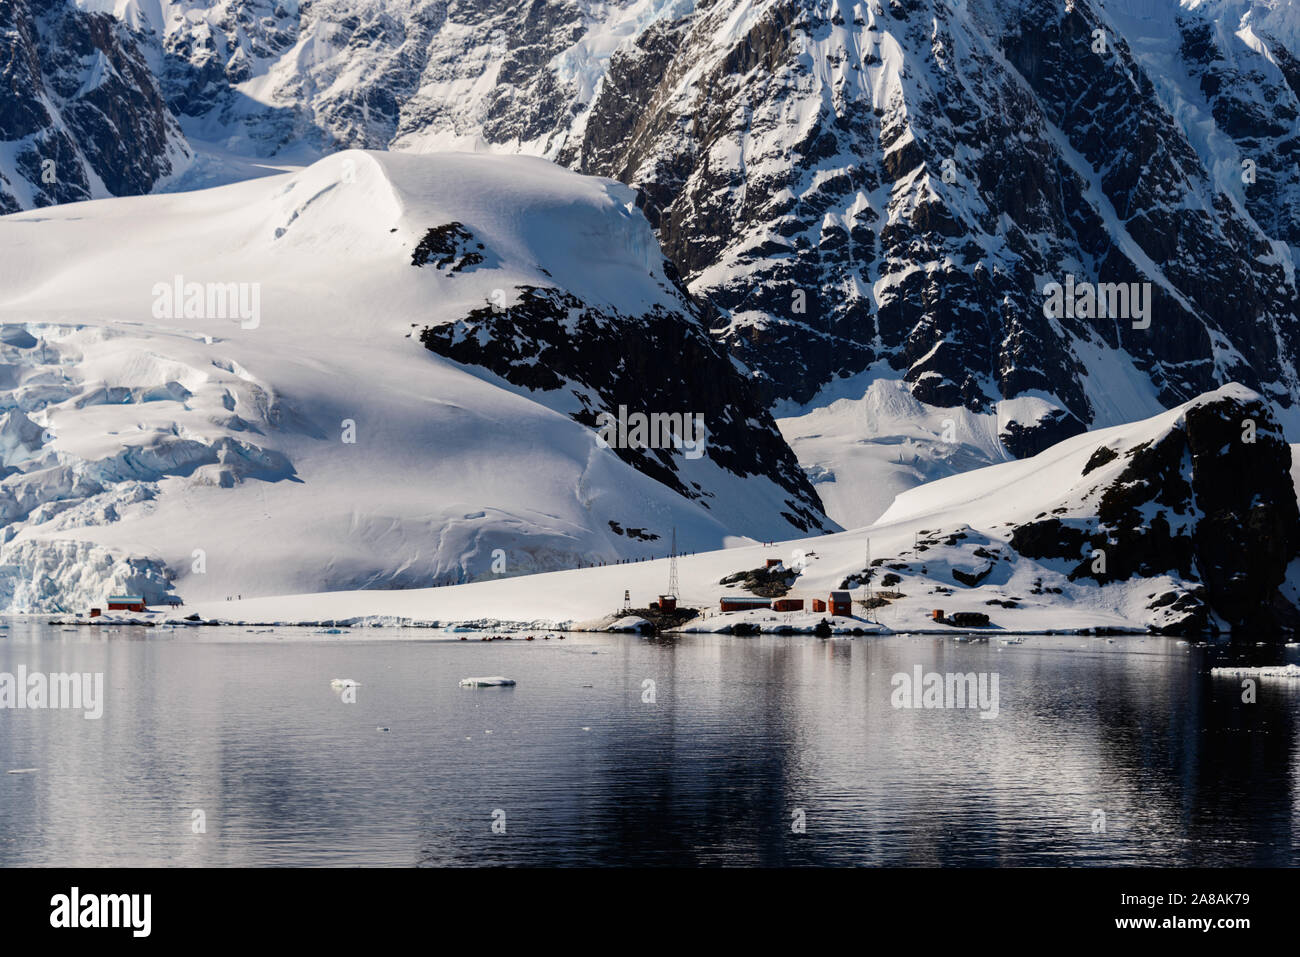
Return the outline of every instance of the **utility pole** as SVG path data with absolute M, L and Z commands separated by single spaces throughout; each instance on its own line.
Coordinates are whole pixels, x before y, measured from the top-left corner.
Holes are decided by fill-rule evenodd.
M 677 599 L 678 596 L 678 578 L 677 555 L 675 526 L 672 532 L 672 540 L 670 557 L 669 576 L 667 595 Z
M 872 590 L 871 581 L 871 550 L 870 539 L 868 536 L 866 550 L 866 559 L 864 569 L 864 583 L 866 591 L 866 601 L 868 617 L 869 621 L 875 622 L 874 608 L 871 607 Z

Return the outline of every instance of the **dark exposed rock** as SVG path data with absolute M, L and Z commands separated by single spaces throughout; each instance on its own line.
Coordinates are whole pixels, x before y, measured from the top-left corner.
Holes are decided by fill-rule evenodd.
M 798 576 L 791 570 L 779 566 L 774 568 L 758 568 L 733 574 L 720 580 L 720 584 L 727 585 L 737 584 L 755 595 L 767 598 L 779 598 L 787 594 Z
M 1125 468 L 1098 489 L 1095 515 L 1037 520 L 1014 528 L 1011 545 L 1025 557 L 1061 559 L 1075 564 L 1070 579 L 1091 578 L 1101 583 L 1168 574 L 1198 585 L 1184 593 L 1167 592 L 1155 598 L 1147 608 L 1166 611 L 1167 624 L 1159 630 L 1182 634 L 1199 632 L 1211 626 L 1211 612 L 1239 634 L 1273 633 L 1290 628 L 1296 613 L 1279 593 L 1288 564 L 1300 550 L 1300 512 L 1290 474 L 1291 452 L 1266 402 L 1239 389 L 1190 405 L 1179 423 L 1157 439 L 1125 450 Z M 1110 450 L 1106 462 L 1119 457 Z
M 1028 558 L 1078 558 L 1091 539 L 1086 530 L 1054 518 L 1029 523 L 1018 526 L 1012 532 L 1011 545 L 1018 552 Z
M 632 527 L 624 528 L 616 521 L 610 520 L 608 523 L 609 527 L 617 534 L 625 536 L 637 541 L 654 541 L 659 540 L 660 536 L 645 529 Z
M 128 30 L 109 14 L 85 13 L 69 0 L 0 0 L 0 143 L 13 143 L 13 167 L 6 172 L 0 162 L 0 211 L 92 199 L 96 179 L 113 195 L 132 195 L 148 192 L 187 158 L 188 150 L 176 120 L 168 109 L 149 66 Z
M 585 171 L 618 177 L 639 189 L 645 211 L 692 290 L 711 301 L 724 317 L 714 331 L 743 362 L 759 371 L 765 396 L 806 402 L 826 383 L 885 358 L 925 403 L 986 411 L 995 400 L 1032 391 L 1055 397 L 1059 408 L 1031 421 L 1007 421 L 1000 438 L 1011 453 L 1026 457 L 1084 429 L 1096 412 L 1075 343 L 1125 350 L 1167 404 L 1182 402 L 1234 378 L 1256 388 L 1280 380 L 1269 396 L 1289 407 L 1300 393 L 1293 361 L 1300 329 L 1295 280 L 1266 249 L 1296 228 L 1295 91 L 1277 80 L 1266 60 L 1236 84 L 1241 97 L 1213 108 L 1233 118 L 1244 156 L 1269 151 L 1272 188 L 1251 193 L 1251 219 L 1219 192 L 1176 118 L 1169 115 L 1137 55 L 1118 36 L 1104 61 L 1090 52 L 1093 29 L 1112 26 L 1089 0 L 1070 5 L 1030 0 L 989 37 L 970 36 L 971 20 L 955 16 L 946 1 L 895 4 L 867 15 L 851 46 L 838 45 L 820 4 L 790 0 L 765 7 L 746 34 L 721 45 L 716 34 L 733 5 L 718 2 L 679 22 L 657 24 L 613 59 L 580 143 L 561 156 Z M 1093 281 L 1153 283 L 1153 332 L 1110 321 L 1044 318 L 1041 277 L 1062 274 L 1065 262 L 1095 262 Z M 898 100 L 880 104 L 865 75 L 882 31 L 914 56 Z M 1201 45 L 1186 44 L 1183 56 L 1210 74 L 1230 73 L 1200 29 Z M 1111 209 L 1162 274 L 1154 279 L 1112 225 Z M 1088 167 L 1078 173 L 1054 145 L 1052 130 L 1061 129 Z M 826 71 L 850 69 L 830 87 L 806 66 L 810 55 Z M 1186 13 L 1179 29 L 1194 31 L 1203 15 Z M 859 200 L 888 190 L 879 211 Z M 810 119 L 791 129 L 796 103 Z M 1091 195 L 1087 178 L 1096 176 L 1102 194 Z M 1246 97 L 1261 90 L 1261 107 Z
M 635 608 L 626 610 L 623 615 L 639 617 L 645 620 L 645 624 L 639 629 L 642 634 L 656 634 L 676 628 L 699 616 L 699 611 L 693 608 L 679 606 L 671 610 L 665 610 L 657 607 L 651 608 Z
M 976 572 L 970 572 L 957 568 L 952 568 L 952 573 L 954 580 L 968 587 L 976 587 L 988 577 L 993 571 L 994 565 L 990 563 L 982 569 Z
M 595 309 L 559 289 L 526 286 L 515 289 L 516 302 L 505 307 L 484 306 L 459 321 L 422 329 L 419 340 L 431 350 L 456 361 L 489 369 L 514 385 L 540 391 L 568 390 L 582 407 L 571 417 L 596 430 L 602 413 L 612 414 L 620 405 L 635 410 L 676 410 L 702 416 L 708 433 L 703 454 L 721 468 L 737 476 L 766 476 L 787 494 L 782 514 L 799 531 L 830 530 L 818 497 L 750 385 L 703 330 L 688 299 L 679 313 L 659 306 L 640 316 L 624 316 L 607 309 Z M 711 494 L 683 481 L 678 473 L 679 449 L 615 447 L 623 461 L 681 494 L 707 504 Z
M 1291 450 L 1265 404 L 1232 398 L 1190 409 L 1186 419 L 1186 441 L 1191 457 L 1191 485 L 1197 509 L 1202 513 L 1194 534 L 1197 569 L 1206 586 L 1211 607 L 1235 627 L 1265 631 L 1277 629 L 1278 617 L 1273 607 L 1288 564 L 1300 547 L 1300 511 L 1290 476 Z M 1243 433 L 1247 419 L 1257 428 L 1252 441 L 1246 441 Z
M 1085 466 L 1082 474 L 1085 476 L 1094 470 L 1120 457 L 1114 450 L 1104 446 L 1098 448 L 1089 459 Z
M 1033 422 L 1027 423 L 1010 420 L 999 434 L 1002 443 L 1011 454 L 1019 458 L 1025 458 L 1038 454 L 1051 446 L 1086 430 L 1085 424 L 1068 411 L 1058 409 Z
M 412 266 L 421 267 L 432 261 L 439 270 L 450 266 L 452 272 L 461 272 L 484 262 L 484 245 L 476 241 L 470 232 L 459 222 L 452 222 L 441 226 L 430 228 L 414 249 L 412 255 Z

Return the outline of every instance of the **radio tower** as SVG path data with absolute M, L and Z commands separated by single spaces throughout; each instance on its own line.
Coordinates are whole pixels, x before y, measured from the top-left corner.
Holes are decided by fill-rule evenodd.
M 678 598 L 678 576 L 675 526 L 672 532 L 672 540 L 670 556 L 669 575 L 669 580 L 667 594 L 674 598 Z
M 868 536 L 866 544 L 866 555 L 865 564 L 864 583 L 866 590 L 866 596 L 869 600 L 872 592 L 871 579 L 871 552 L 870 539 Z
M 871 554 L 870 539 L 868 536 L 866 551 L 865 579 L 866 597 L 868 606 L 870 607 L 873 589 L 871 582 Z M 875 614 L 875 608 L 868 607 L 867 612 L 868 620 L 874 622 L 877 620 Z

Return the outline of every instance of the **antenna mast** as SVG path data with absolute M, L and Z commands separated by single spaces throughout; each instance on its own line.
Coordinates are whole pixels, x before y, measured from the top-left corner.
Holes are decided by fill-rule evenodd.
M 866 591 L 868 620 L 875 622 L 874 610 L 871 606 L 872 591 L 871 578 L 871 550 L 870 539 L 868 536 L 866 550 L 866 562 L 864 568 L 864 583 Z
M 677 560 L 676 537 L 675 526 L 672 532 L 672 540 L 670 556 L 669 575 L 669 580 L 667 594 L 674 598 L 678 598 L 678 573 Z

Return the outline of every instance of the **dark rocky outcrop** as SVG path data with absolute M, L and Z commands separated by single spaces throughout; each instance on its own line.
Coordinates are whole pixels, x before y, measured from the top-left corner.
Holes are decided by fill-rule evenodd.
M 1044 518 L 1014 528 L 1010 544 L 1025 557 L 1059 559 L 1072 563 L 1071 580 L 1089 578 L 1101 584 L 1168 574 L 1191 584 L 1185 591 L 1153 595 L 1149 609 L 1161 612 L 1171 633 L 1197 633 L 1211 626 L 1211 613 L 1240 635 L 1275 634 L 1294 629 L 1297 613 L 1279 593 L 1289 563 L 1300 553 L 1300 512 L 1290 474 L 1291 450 L 1263 398 L 1229 387 L 1190 405 L 1175 425 L 1157 439 L 1108 456 L 1094 453 L 1083 474 L 1112 468 L 1083 498 L 1095 502 L 1095 511 L 1076 508 L 1065 518 Z
M 787 594 L 798 577 L 798 573 L 783 566 L 776 566 L 772 568 L 763 567 L 735 573 L 722 578 L 719 583 L 728 586 L 738 585 L 756 596 L 767 598 L 780 598 Z
M 542 392 L 567 390 L 581 407 L 571 417 L 597 431 L 602 413 L 615 414 L 620 405 L 632 411 L 699 415 L 708 434 L 702 455 L 735 477 L 766 477 L 786 494 L 781 516 L 799 531 L 832 530 L 819 499 L 753 388 L 701 326 L 696 305 L 683 297 L 678 311 L 658 305 L 639 315 L 622 315 L 608 308 L 595 309 L 569 293 L 552 287 L 515 287 L 511 305 L 485 305 L 456 322 L 423 328 L 418 338 L 428 349 L 460 363 L 483 367 L 516 386 Z M 613 447 L 621 459 L 675 491 L 708 506 L 713 494 L 682 476 L 682 449 Z
M 439 269 L 451 268 L 451 272 L 460 272 L 484 263 L 484 245 L 476 241 L 471 233 L 458 221 L 429 229 L 412 252 L 412 265 L 419 267 L 432 263 Z

